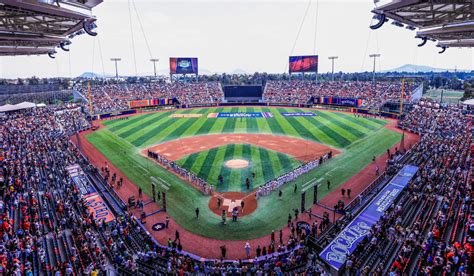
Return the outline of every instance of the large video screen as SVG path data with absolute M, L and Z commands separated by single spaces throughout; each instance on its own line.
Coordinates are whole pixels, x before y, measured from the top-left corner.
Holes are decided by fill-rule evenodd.
M 170 73 L 173 74 L 198 74 L 198 58 L 178 57 L 179 58 L 174 57 L 170 57 Z
M 299 72 L 297 73 L 312 72 L 317 73 L 318 69 L 318 56 L 316 55 L 312 55 L 310 56 L 290 56 L 289 59 L 289 71 L 290 73 L 294 73 Z
M 262 86 L 240 85 L 231 85 L 229 86 L 224 86 L 224 96 L 227 98 L 234 98 L 239 97 L 243 98 L 248 97 L 253 98 L 251 97 L 261 98 L 263 93 L 263 89 Z

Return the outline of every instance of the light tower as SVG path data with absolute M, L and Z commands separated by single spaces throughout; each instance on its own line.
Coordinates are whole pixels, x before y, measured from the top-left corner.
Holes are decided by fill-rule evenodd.
M 335 59 L 338 59 L 338 56 L 331 56 L 327 58 L 330 59 L 332 62 L 332 81 L 334 81 L 334 65 Z
M 149 60 L 153 63 L 154 71 L 154 73 L 155 79 L 157 75 L 156 70 L 156 62 L 160 61 L 159 60 L 159 59 L 158 59 L 153 58 Z
M 373 54 L 369 55 L 369 57 L 374 59 L 373 66 L 373 84 L 375 84 L 375 79 L 376 63 L 376 59 L 382 55 L 379 54 Z
M 110 60 L 114 62 L 115 64 L 116 77 L 118 80 L 118 67 L 117 63 L 122 60 L 120 59 L 122 58 L 111 58 Z

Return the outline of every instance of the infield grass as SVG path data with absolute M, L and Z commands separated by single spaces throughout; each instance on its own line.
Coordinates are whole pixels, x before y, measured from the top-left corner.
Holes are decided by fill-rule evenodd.
M 301 162 L 285 154 L 248 144 L 230 144 L 225 146 L 214 148 L 189 155 L 177 161 L 180 166 L 194 173 L 214 186 L 218 192 L 232 191 L 249 192 L 255 188 L 300 166 Z M 242 159 L 250 162 L 246 168 L 235 169 L 229 168 L 225 166 L 225 162 L 233 159 Z M 220 174 L 223 178 L 223 184 L 217 181 Z M 246 180 L 248 177 L 250 184 L 249 190 L 246 186 Z M 253 178 L 252 173 L 255 173 L 255 179 Z

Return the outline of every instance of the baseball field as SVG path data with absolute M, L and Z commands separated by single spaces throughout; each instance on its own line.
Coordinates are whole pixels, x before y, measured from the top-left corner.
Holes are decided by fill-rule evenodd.
M 167 197 L 167 212 L 182 228 L 201 236 L 223 240 L 243 240 L 261 237 L 284 226 L 289 213 L 300 206 L 301 193 L 294 193 L 295 183 L 298 190 L 311 179 L 320 181 L 318 197 L 322 198 L 345 182 L 372 162 L 373 157 L 382 155 L 400 140 L 401 134 L 384 127 L 388 121 L 376 119 L 356 117 L 352 114 L 311 109 L 287 108 L 227 107 L 221 108 L 187 109 L 141 114 L 129 118 L 103 121 L 104 128 L 87 134 L 86 139 L 131 181 L 147 194 L 151 194 L 151 177 L 159 177 L 168 184 Z M 334 155 L 332 159 L 280 188 L 284 195 L 278 199 L 278 191 L 257 200 L 258 206 L 253 212 L 239 218 L 238 222 L 221 223 L 221 217 L 210 208 L 211 197 L 147 157 L 145 151 L 154 151 L 210 183 L 219 196 L 228 193 L 241 193 L 245 197 L 254 197 L 253 192 L 260 186 L 330 152 Z M 306 200 L 307 208 L 312 202 L 312 193 L 308 193 Z M 325 184 L 328 179 L 332 183 L 329 191 Z M 196 207 L 200 210 L 199 220 L 195 216 Z M 219 175 L 224 180 L 218 181 Z

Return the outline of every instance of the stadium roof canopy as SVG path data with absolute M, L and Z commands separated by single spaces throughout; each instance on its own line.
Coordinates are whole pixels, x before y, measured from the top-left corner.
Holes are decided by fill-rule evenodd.
M 434 41 L 438 41 L 437 46 L 443 48 L 442 53 L 448 47 L 474 47 L 474 0 L 392 0 L 379 6 L 371 11 L 376 15 L 373 17 L 379 21 L 370 27 L 373 29 L 378 29 L 391 18 L 392 24 L 399 27 L 405 27 L 410 30 L 418 30 L 415 36 L 423 41 L 418 46 L 424 46 L 428 40 Z
M 104 0 L 2 0 L 0 3 L 0 55 L 30 55 L 47 54 L 53 57 L 57 47 L 67 51 L 73 37 L 86 33 L 90 35 L 97 35 L 92 30 L 96 27 L 95 23 L 96 19 L 91 13 L 92 9 Z
M 474 99 L 471 99 L 464 101 L 463 104 L 468 105 L 474 105 Z
M 34 103 L 28 102 L 24 102 L 14 105 L 7 104 L 2 106 L 0 106 L 0 112 L 8 112 L 32 108 L 38 106 Z

